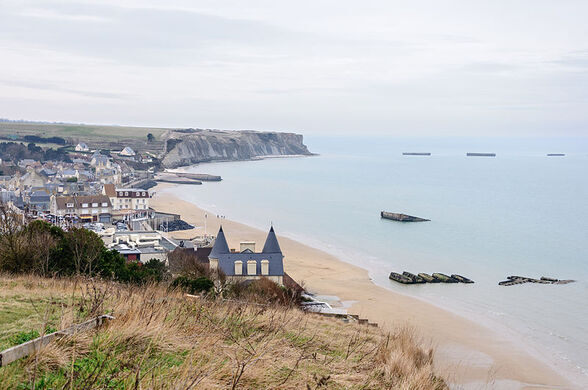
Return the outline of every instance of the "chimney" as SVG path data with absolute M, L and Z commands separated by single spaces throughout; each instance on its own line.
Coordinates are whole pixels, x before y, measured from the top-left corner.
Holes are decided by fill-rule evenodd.
M 248 249 L 252 251 L 253 252 L 255 252 L 255 242 L 253 241 L 244 241 L 240 242 L 240 252 L 242 252 Z

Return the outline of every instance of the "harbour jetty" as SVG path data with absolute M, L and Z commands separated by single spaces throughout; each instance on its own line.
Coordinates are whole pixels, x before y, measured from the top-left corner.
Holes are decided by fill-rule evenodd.
M 466 155 L 469 157 L 495 157 L 496 155 L 496 153 L 476 153 L 468 152 Z
M 432 154 L 429 152 L 403 152 L 402 155 L 407 156 L 429 156 Z
M 204 184 L 201 181 L 197 180 L 183 180 L 175 178 L 163 179 L 162 177 L 161 179 L 157 179 L 156 182 L 169 183 L 183 185 L 200 185 Z
M 409 272 L 405 271 L 401 274 L 396 272 L 391 272 L 389 275 L 389 279 L 397 282 L 403 284 L 409 284 L 440 283 L 459 283 L 470 284 L 474 283 L 474 281 L 458 274 L 453 274 L 449 276 L 442 273 L 434 273 L 431 275 L 424 273 L 419 273 L 416 275 Z
M 205 174 L 189 173 L 176 173 L 176 176 L 189 179 L 203 181 L 212 181 L 217 182 L 222 180 L 221 176 Z
M 381 211 L 381 218 L 391 220 L 402 222 L 418 222 L 431 221 L 428 219 L 426 219 L 418 217 L 408 215 L 400 213 L 394 213 L 383 211 Z
M 544 276 L 539 279 L 532 278 L 520 276 L 508 276 L 507 280 L 497 283 L 502 286 L 510 286 L 528 283 L 545 284 L 568 284 L 576 281 L 574 280 L 561 280 L 554 278 Z

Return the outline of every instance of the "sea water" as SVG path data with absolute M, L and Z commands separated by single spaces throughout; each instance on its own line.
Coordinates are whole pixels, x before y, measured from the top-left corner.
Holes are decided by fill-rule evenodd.
M 405 138 L 309 137 L 305 142 L 318 156 L 299 158 L 279 158 L 256 161 L 214 163 L 190 167 L 188 171 L 221 175 L 224 181 L 196 186 L 182 186 L 173 190 L 176 195 L 210 211 L 212 216 L 220 215 L 264 229 L 273 223 L 278 233 L 330 252 L 349 262 L 367 269 L 377 284 L 401 293 L 417 297 L 475 320 L 506 334 L 575 381 L 588 385 L 588 138 Z M 388 279 L 388 273 L 405 271 L 426 272 L 459 273 L 476 281 L 474 285 L 400 285 Z M 542 276 L 578 280 L 568 285 L 543 285 L 529 284 L 507 287 L 497 285 L 509 275 L 520 275 L 538 278 Z M 414 215 L 432 220 L 424 223 L 402 223 L 380 219 L 381 210 Z M 493 152 L 497 157 L 466 157 L 466 152 Z M 403 156 L 401 152 L 430 152 L 432 156 Z M 566 153 L 565 157 L 547 157 L 546 153 Z

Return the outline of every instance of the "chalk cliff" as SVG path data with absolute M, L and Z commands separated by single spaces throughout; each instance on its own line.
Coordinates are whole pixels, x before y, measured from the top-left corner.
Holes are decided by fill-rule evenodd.
M 303 143 L 303 136 L 299 134 L 289 133 L 269 132 L 187 129 L 185 130 L 171 130 L 162 136 L 165 144 L 162 156 L 162 163 L 164 167 L 171 168 L 203 162 L 229 160 L 244 160 L 273 155 L 311 155 L 308 149 Z

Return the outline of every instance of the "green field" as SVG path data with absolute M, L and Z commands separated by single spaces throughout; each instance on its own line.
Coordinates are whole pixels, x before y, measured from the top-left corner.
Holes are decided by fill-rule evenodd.
M 27 135 L 33 135 L 45 137 L 51 137 L 55 136 L 64 138 L 69 142 L 74 145 L 80 142 L 86 142 L 91 149 L 120 149 L 125 146 L 130 146 L 136 151 L 143 151 L 160 152 L 163 148 L 163 143 L 160 139 L 162 134 L 168 129 L 161 128 L 116 126 L 65 124 L 22 123 L 0 122 L 0 137 L 4 140 L 16 137 L 21 138 Z M 147 134 L 152 133 L 156 141 L 149 143 L 147 141 Z

